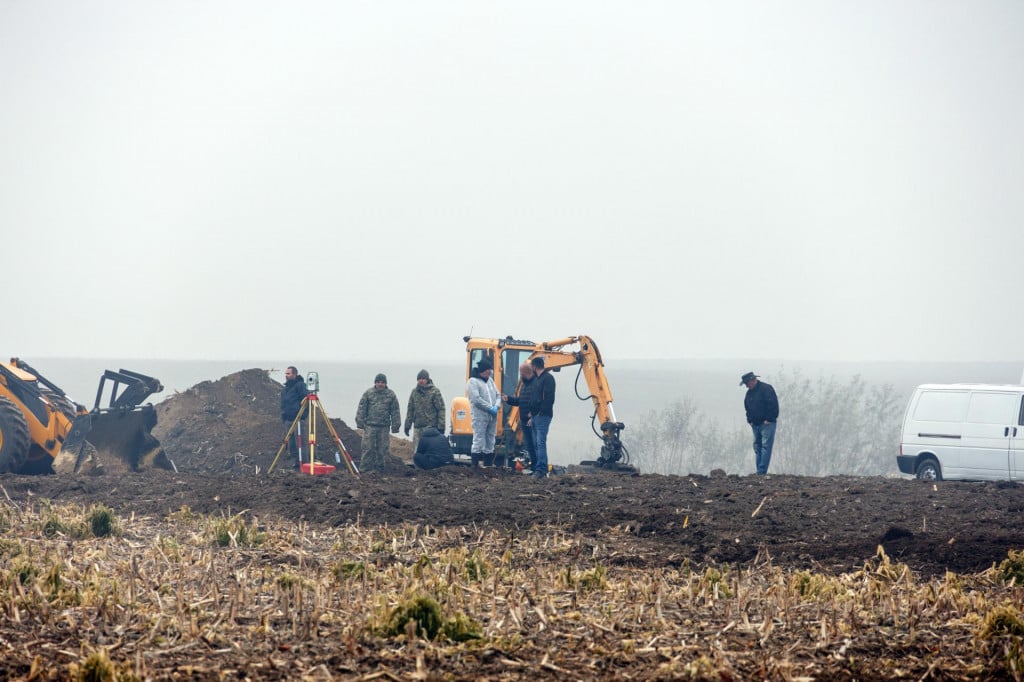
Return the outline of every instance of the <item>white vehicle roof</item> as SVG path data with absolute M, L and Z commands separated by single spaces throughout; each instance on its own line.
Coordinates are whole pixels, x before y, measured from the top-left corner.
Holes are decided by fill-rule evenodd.
M 956 383 L 954 384 L 924 384 L 917 386 L 918 390 L 962 390 L 1019 392 L 1024 390 L 1024 385 L 1016 384 L 987 384 L 965 383 Z

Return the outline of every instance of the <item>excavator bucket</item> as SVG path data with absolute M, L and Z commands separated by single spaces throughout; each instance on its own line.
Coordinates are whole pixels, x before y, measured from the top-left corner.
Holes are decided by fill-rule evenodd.
M 92 427 L 85 439 L 96 449 L 93 455 L 99 463 L 108 468 L 120 464 L 133 471 L 153 468 L 174 469 L 158 440 L 150 433 L 157 422 L 155 409 L 149 404 L 132 410 L 110 410 L 92 414 Z M 80 458 L 77 464 L 80 469 L 82 462 Z
M 122 369 L 118 373 L 108 369 L 100 380 L 94 407 L 88 414 L 89 423 L 79 430 L 84 438 L 70 437 L 53 467 L 59 472 L 66 471 L 96 473 L 106 470 L 121 469 L 136 471 L 154 468 L 173 470 L 174 466 L 151 431 L 158 421 L 153 405 L 140 403 L 154 393 L 164 390 L 159 381 L 152 377 Z

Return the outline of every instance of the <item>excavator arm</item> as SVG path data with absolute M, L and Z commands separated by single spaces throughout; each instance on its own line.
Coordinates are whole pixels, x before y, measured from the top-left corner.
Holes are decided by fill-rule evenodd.
M 604 365 L 598 345 L 589 336 L 575 336 L 537 344 L 538 348 L 530 355 L 531 361 L 535 356 L 544 358 L 546 368 L 552 370 L 575 366 L 579 367 L 576 384 L 577 397 L 583 400 L 589 398 L 595 407 L 592 421 L 595 433 L 602 439 L 603 443 L 599 459 L 594 462 L 583 462 L 605 468 L 621 468 L 629 466 L 629 454 L 619 438 L 626 425 L 616 419 L 613 406 L 613 394 L 604 372 Z M 509 415 L 508 422 L 510 429 L 517 430 L 519 425 L 518 408 L 513 408 Z M 581 396 L 579 390 L 579 376 L 584 377 L 590 396 Z

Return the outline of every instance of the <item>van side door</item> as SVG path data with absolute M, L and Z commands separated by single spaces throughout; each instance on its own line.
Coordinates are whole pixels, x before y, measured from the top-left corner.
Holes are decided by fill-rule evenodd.
M 965 478 L 981 480 L 1008 480 L 1010 473 L 1010 435 L 1014 427 L 1013 423 L 1019 420 L 1020 395 L 1016 393 L 977 390 L 972 392 L 963 428 L 963 436 L 961 440 L 961 467 Z
M 1011 426 L 1010 441 L 1010 480 L 1024 481 L 1024 391 L 1018 398 L 1019 407 L 1015 426 Z

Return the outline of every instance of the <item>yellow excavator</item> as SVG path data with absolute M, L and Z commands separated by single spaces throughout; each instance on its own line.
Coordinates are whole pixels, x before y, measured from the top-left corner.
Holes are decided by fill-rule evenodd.
M 91 461 L 99 471 L 109 462 L 134 471 L 150 467 L 173 469 L 173 465 L 150 430 L 156 425 L 156 414 L 152 405 L 141 403 L 148 397 L 163 390 L 161 383 L 152 377 L 127 370 L 107 370 L 100 380 L 95 403 L 91 410 L 73 400 L 59 387 L 21 359 L 12 357 L 10 362 L 0 362 L 0 473 L 34 474 L 53 473 L 56 465 L 60 471 L 79 472 L 86 461 Z
M 467 382 L 474 367 L 485 357 L 493 364 L 493 377 L 500 394 L 517 395 L 520 389 L 519 366 L 535 357 L 543 357 L 547 369 L 557 372 L 566 367 L 579 366 L 574 387 L 577 399 L 593 401 L 594 411 L 591 419 L 592 429 L 602 442 L 599 459 L 582 461 L 579 465 L 632 473 L 637 471 L 630 463 L 629 453 L 619 437 L 626 426 L 615 418 L 612 392 L 606 378 L 601 354 L 594 340 L 587 336 L 575 336 L 544 342 L 514 339 L 511 335 L 501 340 L 466 336 L 462 338 L 466 345 L 466 372 Z M 496 437 L 496 454 L 509 458 L 528 456 L 522 445 L 522 432 L 519 426 L 519 408 L 503 404 L 498 414 Z M 461 396 L 454 398 L 451 409 L 451 432 L 449 438 L 454 454 L 470 454 L 472 439 L 472 425 L 468 397 Z M 580 395 L 580 378 L 585 380 L 589 395 Z

